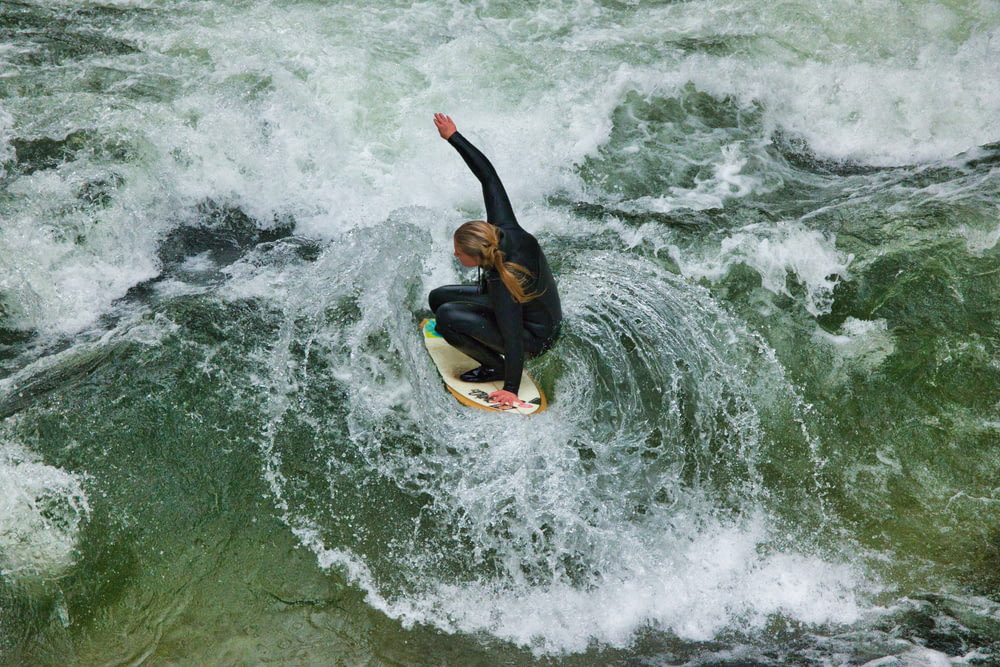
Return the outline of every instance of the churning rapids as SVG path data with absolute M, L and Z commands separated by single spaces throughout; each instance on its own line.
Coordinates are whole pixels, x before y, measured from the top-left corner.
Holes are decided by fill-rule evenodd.
M 619 0 L 355 2 L 206 0 L 0 1 L 0 664 L 633 665 L 987 665 L 1000 663 L 1000 20 L 994 0 L 664 1 Z M 482 215 L 479 186 L 429 121 L 446 111 L 497 166 L 523 225 L 540 239 L 559 282 L 566 318 L 560 342 L 528 367 L 552 400 L 548 411 L 529 419 L 467 411 L 446 395 L 417 333 L 431 287 L 471 278 L 452 259 L 450 231 Z

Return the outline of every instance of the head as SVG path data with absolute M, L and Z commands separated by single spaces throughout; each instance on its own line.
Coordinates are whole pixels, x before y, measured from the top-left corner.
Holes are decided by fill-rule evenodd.
M 497 227 L 484 221 L 469 221 L 461 225 L 453 234 L 455 255 L 464 267 L 481 267 L 495 270 L 515 300 L 522 303 L 530 300 L 539 295 L 526 293 L 524 287 L 527 281 L 533 274 L 522 266 L 505 260 L 504 254 L 500 247 L 501 234 Z
M 472 221 L 462 224 L 453 234 L 455 254 L 461 264 L 467 268 L 476 267 L 495 267 L 496 255 L 499 251 L 499 236 L 497 228 L 490 224 L 483 221 Z M 502 261 L 502 253 L 500 253 L 500 261 Z

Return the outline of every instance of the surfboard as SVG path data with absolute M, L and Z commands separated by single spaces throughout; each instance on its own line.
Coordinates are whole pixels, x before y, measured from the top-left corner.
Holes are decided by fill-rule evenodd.
M 478 362 L 450 345 L 435 329 L 436 320 L 431 317 L 420 322 L 425 345 L 447 388 L 462 404 L 496 412 L 515 413 L 525 415 L 535 414 L 544 410 L 547 406 L 546 398 L 541 390 L 527 373 L 523 371 L 518 395 L 522 400 L 520 404 L 509 407 L 503 407 L 488 401 L 487 397 L 492 393 L 503 388 L 503 381 L 472 383 L 462 381 L 459 376 L 463 373 L 479 366 Z

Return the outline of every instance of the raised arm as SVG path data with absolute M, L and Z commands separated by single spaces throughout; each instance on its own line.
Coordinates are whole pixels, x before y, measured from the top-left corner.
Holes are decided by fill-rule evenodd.
M 458 132 L 454 122 L 449 116 L 439 113 L 434 115 L 434 122 L 442 138 L 446 139 L 460 154 L 470 169 L 482 184 L 483 194 L 487 221 L 501 228 L 517 227 L 518 224 L 508 197 L 496 171 L 487 158 L 463 136 Z

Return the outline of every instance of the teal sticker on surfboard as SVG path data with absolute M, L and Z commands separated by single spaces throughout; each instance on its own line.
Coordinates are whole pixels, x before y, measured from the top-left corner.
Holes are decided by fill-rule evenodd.
M 490 394 L 503 388 L 503 381 L 472 383 L 462 381 L 458 376 L 476 367 L 479 363 L 450 345 L 435 329 L 436 320 L 431 317 L 420 322 L 425 345 L 447 388 L 462 404 L 496 412 L 515 413 L 525 415 L 535 414 L 544 410 L 547 406 L 547 401 L 541 390 L 527 373 L 523 371 L 518 396 L 521 400 L 520 404 L 510 407 L 502 407 L 492 403 L 487 399 Z

